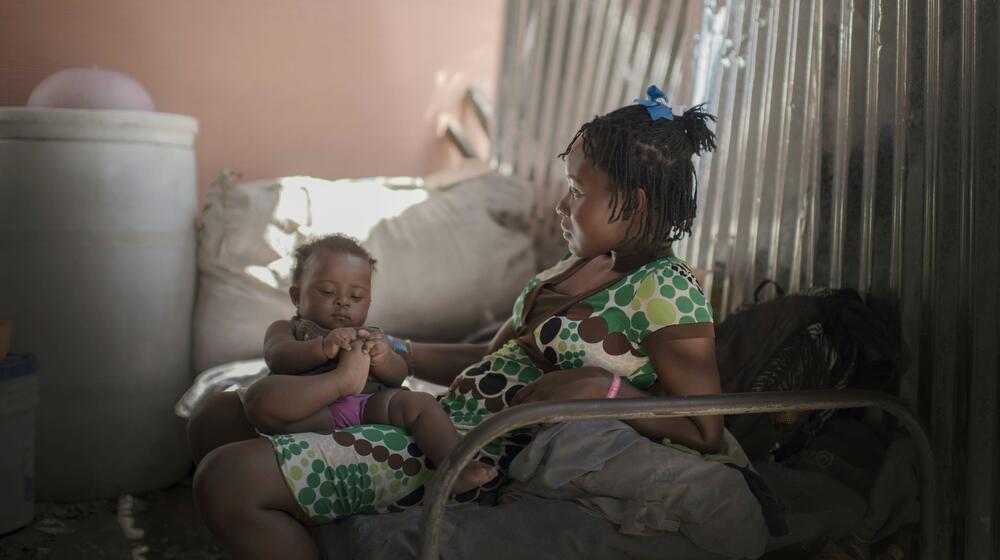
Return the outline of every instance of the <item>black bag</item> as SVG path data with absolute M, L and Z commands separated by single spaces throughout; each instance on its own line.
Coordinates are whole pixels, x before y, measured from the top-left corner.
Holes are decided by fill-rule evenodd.
M 894 365 L 897 347 L 893 333 L 886 322 L 864 303 L 855 290 L 816 288 L 798 294 L 786 295 L 778 285 L 768 281 L 756 289 L 753 299 L 716 326 L 716 343 L 718 364 L 723 392 L 746 392 L 823 389 L 841 389 L 850 386 L 893 391 Z M 814 438 L 833 411 L 740 415 L 728 416 L 725 423 L 752 460 L 764 458 L 770 453 L 778 462 L 788 462 Z M 775 285 L 777 296 L 762 302 L 759 293 L 769 284 Z

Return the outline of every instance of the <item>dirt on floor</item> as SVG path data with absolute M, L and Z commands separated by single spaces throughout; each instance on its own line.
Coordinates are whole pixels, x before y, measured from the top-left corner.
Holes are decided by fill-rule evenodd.
M 128 495 L 113 499 L 63 504 L 37 503 L 32 523 L 16 531 L 0 536 L 0 560 L 21 559 L 73 560 L 82 559 L 173 560 L 221 559 L 226 557 L 198 516 L 191 495 L 191 477 L 170 488 L 134 496 Z

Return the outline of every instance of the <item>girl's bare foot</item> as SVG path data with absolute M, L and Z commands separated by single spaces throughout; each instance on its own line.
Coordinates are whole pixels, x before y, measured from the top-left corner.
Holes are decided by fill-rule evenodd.
M 497 469 L 478 461 L 474 461 L 467 465 L 458 476 L 452 489 L 452 493 L 456 495 L 464 493 L 474 488 L 481 486 L 494 479 L 498 474 Z

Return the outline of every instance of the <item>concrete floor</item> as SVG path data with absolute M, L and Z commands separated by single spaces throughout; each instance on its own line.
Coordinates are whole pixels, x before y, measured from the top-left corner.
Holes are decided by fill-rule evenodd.
M 0 537 L 0 560 L 42 558 L 56 560 L 101 559 L 156 560 L 164 559 L 185 560 L 205 559 L 212 560 L 226 558 L 198 516 L 191 497 L 191 481 L 189 477 L 172 488 L 135 496 L 70 504 L 38 503 L 36 507 L 34 521 L 26 527 Z
M 227 558 L 199 518 L 191 497 L 191 477 L 168 489 L 122 498 L 67 504 L 37 503 L 33 522 L 22 529 L 0 536 L 0 560 L 24 559 L 75 560 L 82 559 L 169 560 L 218 560 Z M 855 560 L 860 557 L 830 542 L 790 547 L 766 554 L 766 560 Z M 915 528 L 911 526 L 876 546 L 868 557 L 874 560 L 902 560 L 914 558 Z

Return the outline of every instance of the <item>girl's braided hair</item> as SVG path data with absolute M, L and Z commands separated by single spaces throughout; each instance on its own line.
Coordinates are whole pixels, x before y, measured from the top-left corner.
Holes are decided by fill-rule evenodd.
M 715 135 L 708 127 L 709 120 L 715 122 L 715 117 L 704 111 L 704 105 L 698 105 L 671 119 L 653 120 L 643 105 L 626 106 L 595 118 L 581 127 L 560 157 L 565 159 L 575 143 L 580 142 L 584 158 L 596 167 L 608 173 L 611 192 L 611 222 L 631 217 L 637 208 L 642 190 L 648 202 L 645 219 L 630 226 L 627 237 L 635 240 L 637 251 L 656 251 L 690 233 L 696 212 L 697 180 L 692 157 L 715 149 Z

